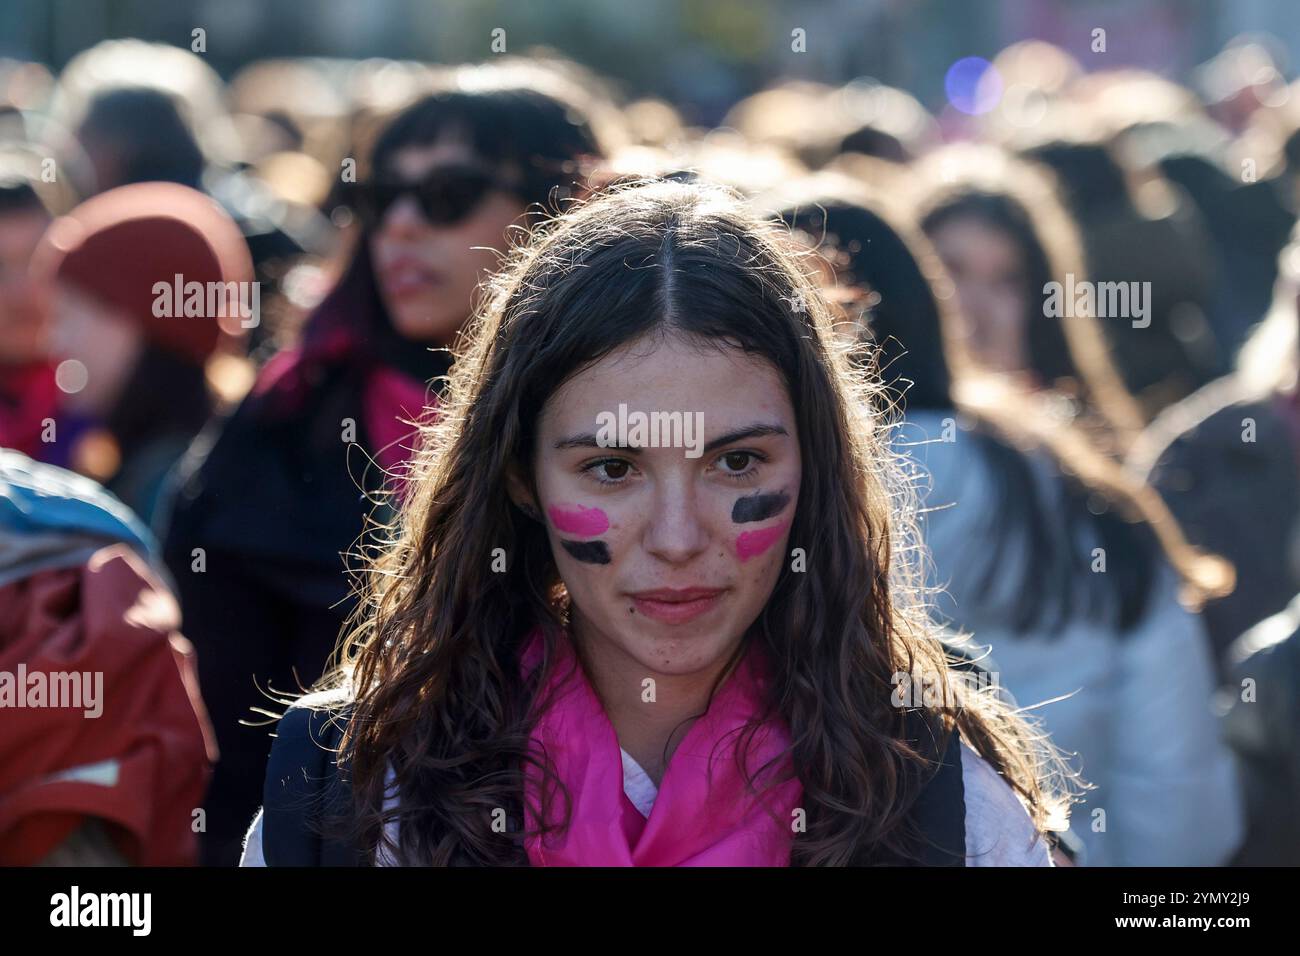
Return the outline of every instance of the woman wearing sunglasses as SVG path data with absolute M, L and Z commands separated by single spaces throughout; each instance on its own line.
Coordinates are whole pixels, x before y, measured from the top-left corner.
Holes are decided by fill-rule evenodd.
M 303 864 L 816 866 L 869 864 L 1050 865 L 1044 827 L 1063 803 L 1050 775 L 1058 759 L 996 695 L 957 680 L 909 582 L 907 521 L 880 422 L 870 411 L 874 385 L 849 363 L 825 305 L 781 235 L 720 188 L 663 181 L 614 187 L 559 219 L 498 278 L 495 292 L 454 370 L 444 418 L 431 428 L 396 544 L 378 558 L 335 689 L 298 702 L 281 721 L 244 863 Z M 636 435 L 636 415 L 666 414 L 699 421 L 701 430 Z M 626 409 L 629 432 L 608 431 Z M 337 765 L 328 753 L 343 732 Z
M 562 83 L 554 71 L 516 64 L 454 70 L 438 88 L 394 117 L 376 137 L 368 170 L 354 197 L 360 228 L 341 279 L 306 322 L 300 343 L 269 360 L 242 406 L 202 435 L 179 470 L 166 540 L 168 560 L 178 582 L 188 635 L 198 648 L 202 689 L 213 719 L 222 755 L 206 807 L 205 863 L 234 864 L 242 835 L 259 800 L 259 785 L 270 742 L 265 726 L 240 725 L 267 703 L 266 688 L 285 691 L 308 685 L 321 675 L 348 609 L 344 555 L 354 554 L 378 489 L 400 475 L 416 436 L 410 423 L 437 399 L 432 382 L 448 372 L 448 347 L 471 312 L 475 288 L 508 245 L 511 227 L 539 217 L 578 188 L 578 165 L 602 152 L 577 100 L 549 91 Z

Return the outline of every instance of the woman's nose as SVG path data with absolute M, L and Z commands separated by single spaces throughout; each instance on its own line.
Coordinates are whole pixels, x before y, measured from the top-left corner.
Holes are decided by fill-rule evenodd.
M 646 532 L 646 547 L 655 556 L 668 563 L 679 564 L 688 562 L 707 548 L 709 543 L 708 526 L 704 516 L 700 511 L 698 497 L 691 482 L 681 479 L 671 479 L 660 484 L 654 497 L 653 510 Z
M 415 199 L 410 194 L 399 198 L 392 204 L 385 214 L 381 224 L 381 231 L 386 235 L 394 237 L 407 237 L 428 229 L 428 224 L 424 218 Z

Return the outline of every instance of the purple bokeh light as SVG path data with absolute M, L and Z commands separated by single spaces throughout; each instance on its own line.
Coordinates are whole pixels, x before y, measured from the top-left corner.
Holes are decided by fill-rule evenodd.
M 971 115 L 987 113 L 998 105 L 1003 92 L 1003 84 L 1000 77 L 989 61 L 979 57 L 966 57 L 957 61 L 949 68 L 945 77 L 945 91 L 952 106 L 961 112 Z

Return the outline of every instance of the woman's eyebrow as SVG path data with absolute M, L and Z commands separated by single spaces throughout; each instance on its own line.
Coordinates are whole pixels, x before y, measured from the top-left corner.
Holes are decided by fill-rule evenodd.
M 755 423 L 720 436 L 706 443 L 704 447 L 705 452 L 745 439 L 775 435 L 785 436 L 789 432 L 782 426 L 777 424 Z
M 779 424 L 761 423 L 754 423 L 718 437 L 705 444 L 703 451 L 707 452 L 735 442 L 750 438 L 778 435 L 784 436 L 788 434 L 787 430 Z M 616 447 L 623 451 L 639 454 L 641 447 L 600 445 L 595 433 L 573 435 L 556 441 L 554 447 L 558 450 L 581 447 Z
M 638 453 L 642 450 L 638 447 L 602 444 L 598 442 L 597 435 L 593 433 L 576 435 L 556 441 L 554 447 L 559 450 L 582 447 L 607 448 L 616 448 L 622 451 L 628 451 L 634 453 Z

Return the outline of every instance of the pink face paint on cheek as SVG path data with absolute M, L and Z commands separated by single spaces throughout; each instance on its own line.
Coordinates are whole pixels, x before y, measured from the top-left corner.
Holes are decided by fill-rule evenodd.
M 562 533 L 585 537 L 589 537 L 601 534 L 608 530 L 610 523 L 604 511 L 598 508 L 588 508 L 578 505 L 571 506 L 550 506 L 548 513 L 555 528 Z
M 736 538 L 736 553 L 742 562 L 746 561 L 765 552 L 779 540 L 791 524 L 788 520 L 771 527 L 742 533 Z

